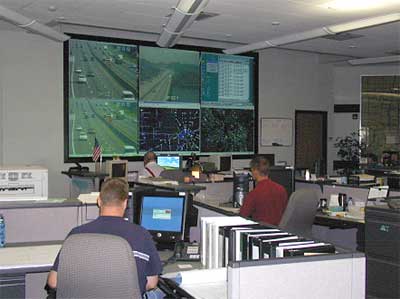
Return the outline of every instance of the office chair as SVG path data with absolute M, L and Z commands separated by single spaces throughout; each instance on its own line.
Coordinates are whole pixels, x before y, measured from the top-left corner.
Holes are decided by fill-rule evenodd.
M 297 234 L 301 236 L 312 238 L 312 226 L 314 221 L 318 206 L 319 200 L 317 194 L 314 190 L 308 189 L 301 189 L 296 191 L 291 195 L 281 220 L 278 226 L 280 229 Z
M 126 298 L 137 299 L 142 298 L 139 285 L 137 273 L 136 262 L 133 256 L 131 247 L 125 239 L 114 235 L 85 233 L 81 234 L 72 235 L 65 240 L 60 255 L 57 280 L 57 298 Z

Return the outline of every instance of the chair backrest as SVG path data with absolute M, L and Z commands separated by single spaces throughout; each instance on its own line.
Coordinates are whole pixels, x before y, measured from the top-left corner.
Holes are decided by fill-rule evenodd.
M 284 213 L 281 220 L 279 224 L 279 228 L 289 232 L 295 233 L 305 237 L 312 237 L 312 227 L 318 207 L 319 199 L 316 192 L 310 189 L 301 189 L 296 191 L 291 195 Z
M 137 273 L 136 262 L 133 256 L 132 249 L 126 240 L 117 236 L 106 234 L 98 234 L 85 233 L 72 235 L 65 240 L 60 253 L 60 258 L 57 279 L 57 298 L 142 298 L 139 285 Z

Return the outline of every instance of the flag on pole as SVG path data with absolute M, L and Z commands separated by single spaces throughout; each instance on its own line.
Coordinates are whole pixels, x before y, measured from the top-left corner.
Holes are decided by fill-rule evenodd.
M 92 159 L 94 162 L 98 162 L 97 161 L 100 157 L 102 153 L 101 147 L 96 137 L 95 138 L 94 145 L 92 155 Z

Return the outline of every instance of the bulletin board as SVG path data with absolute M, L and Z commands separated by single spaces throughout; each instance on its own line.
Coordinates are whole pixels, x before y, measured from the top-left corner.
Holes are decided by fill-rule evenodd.
M 293 134 L 293 120 L 289 118 L 261 118 L 261 138 L 260 142 L 261 146 L 292 146 Z

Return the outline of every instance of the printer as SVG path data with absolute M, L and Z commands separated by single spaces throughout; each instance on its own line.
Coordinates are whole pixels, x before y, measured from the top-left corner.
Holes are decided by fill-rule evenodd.
M 40 166 L 32 166 L 0 166 L 0 201 L 46 200 L 48 197 L 48 169 Z

